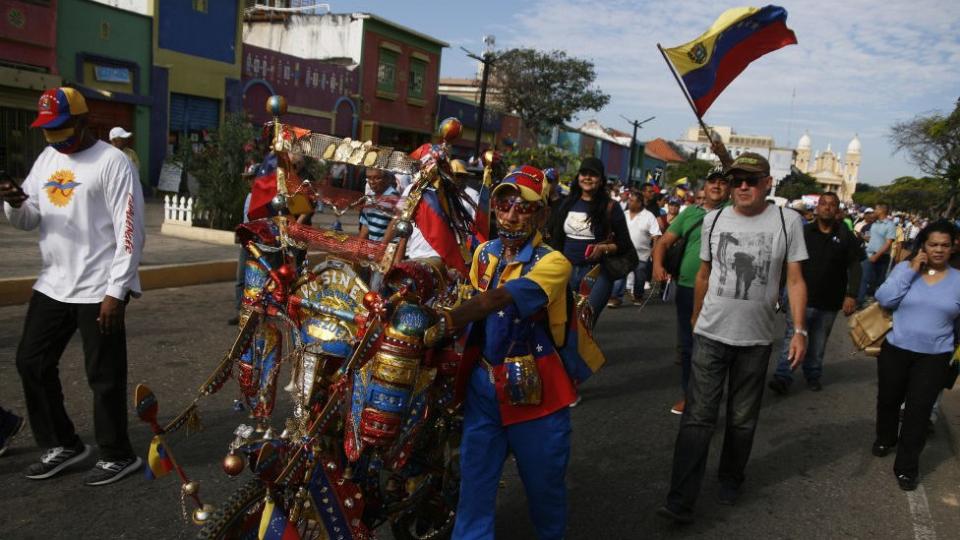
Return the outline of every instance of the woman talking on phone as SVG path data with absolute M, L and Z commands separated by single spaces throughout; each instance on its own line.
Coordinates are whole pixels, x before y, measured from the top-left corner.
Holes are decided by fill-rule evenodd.
M 587 157 L 582 160 L 576 181 L 571 183 L 570 193 L 551 217 L 550 229 L 550 245 L 565 256 L 573 266 L 569 287 L 575 292 L 579 291 L 581 282 L 585 275 L 607 256 L 624 254 L 634 249 L 620 205 L 613 201 L 604 186 L 606 180 L 603 162 L 594 157 Z M 589 302 L 594 315 L 594 324 L 610 298 L 614 281 L 602 268 L 589 294 Z
M 950 360 L 955 348 L 955 329 L 960 310 L 960 272 L 948 264 L 957 232 L 953 224 L 945 220 L 939 220 L 926 227 L 920 232 L 911 258 L 898 264 L 874 295 L 882 307 L 893 311 L 893 326 L 882 346 L 878 361 L 879 386 L 877 404 L 876 439 L 872 447 L 873 454 L 879 457 L 885 456 L 896 446 L 895 474 L 900 488 L 906 491 L 915 490 L 919 480 L 919 456 L 925 444 L 928 418 L 938 394 L 948 380 Z M 902 421 L 898 434 L 900 404 L 905 403 Z

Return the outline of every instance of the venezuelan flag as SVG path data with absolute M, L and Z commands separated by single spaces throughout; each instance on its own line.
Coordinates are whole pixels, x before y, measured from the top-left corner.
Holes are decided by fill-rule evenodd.
M 280 506 L 276 505 L 272 498 L 268 498 L 264 508 L 258 533 L 258 540 L 300 540 L 300 536 L 296 527 L 287 517 Z
M 151 442 L 148 453 L 148 466 L 145 470 L 145 475 L 147 479 L 154 479 L 162 477 L 169 473 L 173 470 L 173 463 L 166 451 L 160 436 L 154 436 Z
M 702 117 L 718 96 L 751 62 L 768 53 L 788 45 L 798 43 L 794 32 L 786 26 L 787 11 L 779 6 L 769 5 L 763 8 L 743 7 L 730 9 L 724 12 L 707 31 L 693 41 L 676 47 L 664 49 L 666 55 L 682 79 L 695 106 L 698 116 Z
M 440 256 L 445 264 L 457 270 L 464 276 L 468 273 L 466 262 L 455 233 L 449 224 L 449 219 L 443 203 L 436 191 L 427 188 L 423 193 L 414 216 L 414 221 L 427 242 Z

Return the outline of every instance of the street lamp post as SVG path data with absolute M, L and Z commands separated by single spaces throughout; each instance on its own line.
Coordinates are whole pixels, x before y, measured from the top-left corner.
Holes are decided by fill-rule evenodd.
M 486 49 L 481 57 L 462 47 L 461 48 L 469 57 L 474 59 L 481 63 L 482 67 L 481 86 L 480 100 L 478 106 L 478 113 L 475 142 L 475 150 L 474 154 L 477 159 L 480 159 L 481 144 L 483 128 L 485 116 L 485 108 L 486 94 L 490 67 L 494 62 L 493 48 L 495 43 L 495 38 L 491 35 L 487 35 L 482 38 Z
M 656 118 L 654 116 L 642 121 L 631 120 L 621 115 L 621 117 L 633 126 L 633 132 L 630 145 L 628 168 L 628 182 L 632 184 L 633 182 L 633 171 L 635 152 L 637 132 L 642 125 Z

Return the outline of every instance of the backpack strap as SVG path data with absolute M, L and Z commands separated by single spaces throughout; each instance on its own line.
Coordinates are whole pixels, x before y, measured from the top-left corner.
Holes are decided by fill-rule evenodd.
M 721 207 L 718 211 L 711 224 L 710 231 L 708 237 L 708 253 L 710 256 L 710 261 L 707 262 L 712 262 L 712 248 L 711 246 L 713 233 L 720 215 L 725 207 Z

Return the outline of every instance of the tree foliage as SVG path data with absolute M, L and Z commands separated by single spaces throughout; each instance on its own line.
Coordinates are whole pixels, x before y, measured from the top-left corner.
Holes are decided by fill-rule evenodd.
M 670 164 L 667 168 L 667 180 L 670 184 L 682 178 L 686 177 L 690 184 L 694 184 L 706 178 L 716 165 L 708 161 L 698 159 L 694 157 L 684 162 L 676 164 Z
M 506 162 L 512 167 L 517 167 L 523 165 L 531 165 L 540 169 L 553 168 L 562 173 L 570 168 L 575 164 L 580 164 L 574 155 L 561 147 L 554 145 L 542 145 L 537 147 L 517 148 L 507 153 L 504 157 Z
M 958 100 L 952 113 L 946 116 L 938 113 L 918 116 L 908 121 L 896 123 L 890 128 L 889 137 L 897 152 L 903 151 L 910 162 L 917 166 L 919 170 L 929 177 L 941 183 L 945 193 L 944 199 L 930 208 L 944 216 L 954 216 L 957 212 L 958 195 L 960 197 L 960 100 Z
M 932 209 L 942 206 L 947 199 L 948 187 L 939 179 L 930 177 L 918 178 L 908 176 L 897 178 L 892 184 L 878 187 L 871 191 L 854 193 L 854 201 L 865 206 L 874 206 L 881 202 L 889 203 L 894 211 L 901 211 L 923 215 L 929 215 Z
M 594 86 L 596 71 L 592 62 L 567 56 L 564 52 L 557 50 L 546 52 L 533 49 L 512 49 L 496 53 L 492 69 L 493 79 L 498 87 L 503 105 L 507 110 L 515 112 L 523 121 L 524 127 L 536 135 L 543 134 L 552 127 L 569 121 L 578 113 L 585 110 L 599 110 L 609 102 L 610 96 Z
M 815 180 L 813 177 L 794 168 L 787 176 L 783 178 L 777 186 L 775 192 L 776 196 L 785 198 L 789 200 L 800 199 L 803 195 L 823 193 L 823 188 Z
M 229 230 L 242 221 L 242 212 L 243 204 L 248 188 L 242 177 L 246 161 L 249 157 L 245 146 L 256 138 L 257 133 L 254 127 L 247 121 L 241 112 L 226 117 L 221 128 L 213 134 L 210 143 L 194 156 L 188 167 L 197 179 L 199 186 L 197 198 L 197 210 L 202 213 L 208 213 L 210 227 Z

